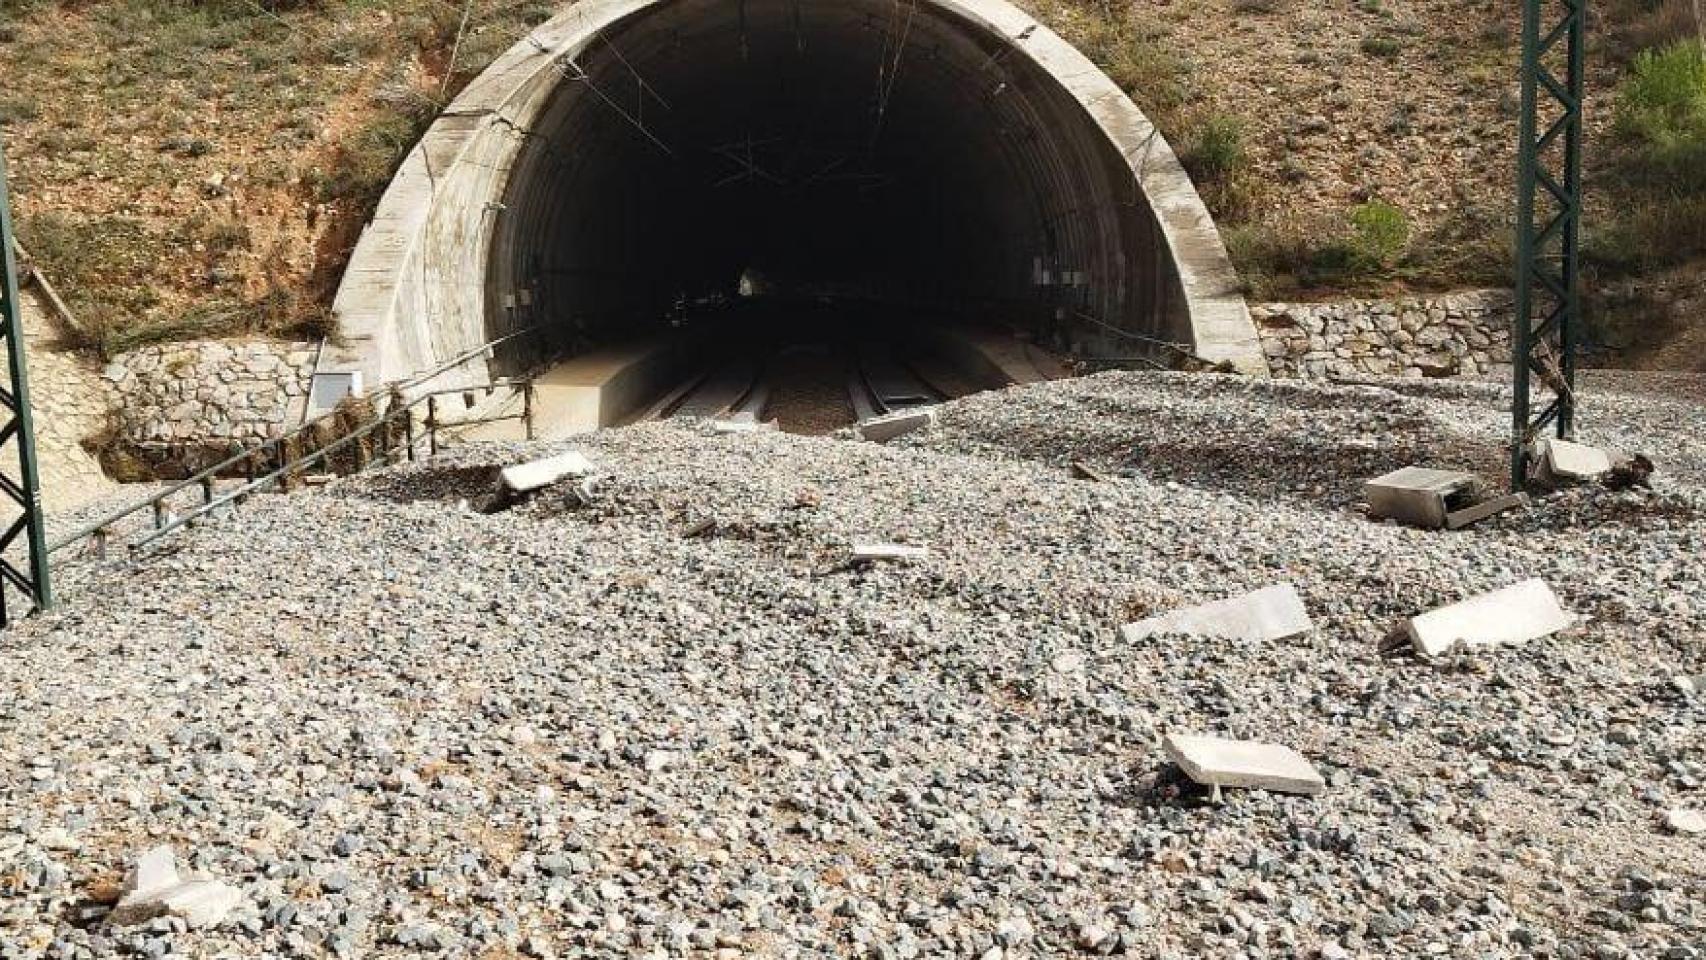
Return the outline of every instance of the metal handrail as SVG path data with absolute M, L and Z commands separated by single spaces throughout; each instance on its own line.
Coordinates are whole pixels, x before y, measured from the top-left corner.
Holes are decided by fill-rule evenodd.
M 531 378 L 505 378 L 491 383 L 426 392 L 388 409 L 373 422 L 329 445 L 283 465 L 263 478 L 255 479 L 235 494 L 214 498 L 211 488 L 219 475 L 271 450 L 281 450 L 289 442 L 315 430 L 338 414 L 336 410 L 327 412 L 286 435 L 258 443 L 207 468 L 158 493 L 124 507 L 50 544 L 47 550 L 49 555 L 93 537 L 99 539 L 116 523 L 147 509 L 155 513 L 156 531 L 138 544 L 144 543 L 263 485 L 319 459 L 330 450 L 343 448 L 351 438 L 363 437 L 423 402 L 440 395 L 507 386 L 520 386 L 527 399 L 525 416 L 531 417 Z M 407 392 L 505 343 L 540 330 L 537 325 L 507 334 L 462 353 L 431 370 L 373 392 L 376 398 Z M 161 523 L 167 499 L 198 485 L 204 492 L 204 504 L 170 523 Z M 412 458 L 414 442 L 411 437 L 408 452 Z

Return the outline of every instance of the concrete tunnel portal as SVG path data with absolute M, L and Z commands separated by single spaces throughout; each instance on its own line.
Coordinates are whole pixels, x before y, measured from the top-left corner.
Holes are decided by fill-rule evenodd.
M 1004 0 L 583 0 L 532 32 L 476 79 L 438 120 L 401 168 L 356 249 L 334 307 L 345 339 L 322 369 L 360 389 L 425 371 L 507 332 L 537 330 L 450 376 L 474 381 L 688 326 L 711 330 L 761 300 L 766 337 L 810 337 L 831 327 L 938 331 L 968 324 L 1002 328 L 1060 352 L 1169 360 L 1167 342 L 1249 372 L 1265 372 L 1264 357 L 1217 230 L 1169 146 L 1126 96 L 1076 50 Z

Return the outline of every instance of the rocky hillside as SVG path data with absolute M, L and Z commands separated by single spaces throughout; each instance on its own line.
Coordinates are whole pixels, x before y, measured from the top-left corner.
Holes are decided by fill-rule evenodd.
M 435 112 L 474 72 L 549 13 L 548 0 L 0 0 L 0 128 L 7 141 L 26 243 L 66 290 L 95 348 L 110 352 L 146 341 L 235 330 L 318 332 L 325 329 L 325 305 L 352 242 L 396 161 Z M 1222 221 L 1253 295 L 1264 299 L 1429 289 L 1503 282 L 1507 276 L 1515 140 L 1516 5 L 1485 0 L 1365 0 L 1317 5 L 1302 0 L 1176 0 L 1166 4 L 1027 0 L 1041 18 L 1078 44 L 1146 106 L 1179 148 Z M 1592 104 L 1590 235 L 1601 334 L 1616 335 L 1612 320 L 1666 316 L 1665 305 L 1699 296 L 1698 257 L 1706 256 L 1706 67 L 1697 79 L 1654 68 L 1654 89 L 1634 98 L 1629 90 L 1641 52 L 1673 49 L 1696 31 L 1692 0 L 1614 0 L 1597 6 L 1590 76 Z M 1669 308 L 1667 325 L 1698 307 Z

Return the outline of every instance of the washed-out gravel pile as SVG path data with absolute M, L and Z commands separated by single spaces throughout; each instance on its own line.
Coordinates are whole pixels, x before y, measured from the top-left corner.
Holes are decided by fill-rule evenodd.
M 1624 386 L 1588 394 L 1583 439 L 1649 453 L 1660 465 L 1654 491 L 1569 490 L 1460 534 L 1431 533 L 1370 521 L 1357 509 L 1362 479 L 1416 462 L 1501 473 L 1506 414 L 1495 386 L 1334 387 L 1122 372 L 968 398 L 945 406 L 936 428 L 889 445 L 773 434 L 718 436 L 692 424 L 660 423 L 598 435 L 579 445 L 601 468 L 596 484 L 563 483 L 506 512 L 477 513 L 496 466 L 568 446 L 476 447 L 292 496 L 261 497 L 144 559 L 72 569 L 64 607 L 0 639 L 0 956 L 917 956 L 1706 957 L 1706 840 L 1666 823 L 1706 802 L 1706 417 L 1693 402 Z M 1436 661 L 1380 656 L 1378 642 L 1402 617 L 1534 575 L 1549 581 L 1582 624 L 1546 640 Z M 1180 779 L 1158 745 L 1166 731 L 1213 733 L 1295 746 L 1328 780 L 1318 798 L 1229 790 L 1218 805 Z M 159 844 L 244 894 L 222 925 L 191 931 L 170 917 L 116 929 L 84 900 L 109 898 L 137 853 Z M 1120 622 L 1282 581 L 1297 584 L 1317 627 L 1296 641 L 1248 644 L 1170 636 L 1123 642 Z M 856 538 L 930 545 L 923 562 L 848 569 L 839 564 Z M 1075 460 L 1109 476 L 1103 483 L 1074 476 Z

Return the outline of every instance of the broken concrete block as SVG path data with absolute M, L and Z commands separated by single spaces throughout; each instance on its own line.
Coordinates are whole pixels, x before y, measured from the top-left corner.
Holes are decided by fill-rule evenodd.
M 932 425 L 936 416 L 934 406 L 909 408 L 862 421 L 858 424 L 859 435 L 865 440 L 884 442 Z
M 1694 835 L 1706 833 L 1706 814 L 1699 811 L 1682 808 L 1674 808 L 1667 812 L 1665 820 L 1667 828 L 1676 833 L 1681 834 Z
M 1168 734 L 1164 739 L 1164 750 L 1194 782 L 1218 788 L 1225 786 L 1258 789 L 1318 796 L 1325 791 L 1325 781 L 1306 759 L 1289 747 L 1249 741 L 1239 741 L 1210 736 L 1185 734 Z
M 1301 599 L 1292 584 L 1286 583 L 1164 614 L 1123 626 L 1121 632 L 1126 641 L 1135 642 L 1159 633 L 1179 633 L 1198 636 L 1255 642 L 1282 640 L 1308 632 L 1313 626 Z
M 778 429 L 777 421 L 760 422 L 751 411 L 743 411 L 727 417 L 711 420 L 711 428 L 714 433 L 723 434 L 741 434 L 763 432 L 772 432 Z
M 1406 623 L 1404 629 L 1415 649 L 1426 656 L 1437 656 L 1459 647 L 1472 649 L 1533 640 L 1569 627 L 1574 621 L 1548 585 L 1540 579 L 1531 579 L 1416 616 Z
M 179 882 L 173 850 L 168 846 L 156 846 L 141 855 L 127 877 L 124 893 L 128 895 L 139 893 L 146 894 L 172 886 Z
M 505 467 L 500 473 L 500 484 L 502 489 L 512 494 L 525 494 L 547 487 L 567 477 L 582 477 L 590 473 L 593 468 L 589 460 L 577 451 L 570 451 L 556 456 Z
M 1397 470 L 1365 483 L 1364 492 L 1371 515 L 1429 529 L 1447 528 L 1449 514 L 1471 507 L 1480 494 L 1480 480 L 1470 473 L 1411 466 Z
M 1535 456 L 1543 476 L 1550 479 L 1568 481 L 1587 481 L 1596 480 L 1613 469 L 1613 463 L 1610 455 L 1601 449 L 1586 445 L 1558 439 L 1543 439 L 1536 443 Z
M 1515 493 L 1489 499 L 1469 507 L 1447 514 L 1445 527 L 1452 530 L 1461 529 L 1500 513 L 1524 506 L 1528 503 L 1527 495 L 1520 493 Z
M 1096 482 L 1107 482 L 1110 478 L 1107 474 L 1084 461 L 1075 461 L 1071 465 L 1072 472 L 1075 477 Z
M 853 544 L 851 562 L 858 563 L 884 561 L 907 562 L 921 560 L 927 556 L 927 547 L 887 543 L 866 542 Z
M 125 894 L 108 917 L 109 924 L 124 926 L 139 923 L 162 916 L 178 916 L 193 930 L 218 925 L 242 900 L 241 892 L 223 882 L 203 876 L 179 877 L 171 847 L 155 847 L 142 855 L 128 877 Z

